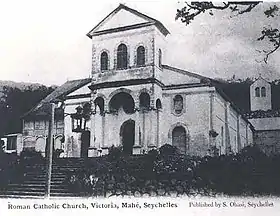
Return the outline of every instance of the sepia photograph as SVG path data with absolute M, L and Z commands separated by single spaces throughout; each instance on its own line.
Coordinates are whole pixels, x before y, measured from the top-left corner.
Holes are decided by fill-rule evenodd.
M 261 208 L 273 208 L 276 204 L 272 200 L 254 198 L 280 197 L 280 3 L 252 1 L 221 2 L 149 1 L 54 1 L 14 1 L 1 2 L 0 14 L 1 22 L 0 47 L 0 199 L 16 200 L 17 205 L 10 200 L 7 209 L 38 209 L 139 208 L 177 208 L 176 199 L 202 197 L 214 199 L 219 197 L 253 199 L 245 202 L 186 202 L 188 208 L 218 207 Z M 36 204 L 28 205 L 18 204 L 20 199 L 43 200 L 66 200 L 67 198 L 94 199 L 129 198 L 130 202 L 102 204 L 93 201 L 89 204 Z M 171 199 L 152 205 L 147 199 Z M 134 203 L 133 199 L 145 198 L 145 203 Z

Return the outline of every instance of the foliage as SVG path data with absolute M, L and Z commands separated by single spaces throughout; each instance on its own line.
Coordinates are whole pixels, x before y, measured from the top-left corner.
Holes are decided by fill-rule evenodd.
M 214 11 L 229 11 L 233 16 L 244 14 L 250 12 L 263 2 L 259 1 L 240 1 L 238 2 L 190 2 L 192 3 L 185 2 L 185 6 L 177 10 L 176 19 L 180 19 L 182 23 L 188 25 L 198 16 L 202 14 L 207 13 L 212 16 L 214 15 Z M 278 28 L 268 27 L 264 26 L 260 36 L 257 40 L 261 41 L 266 40 L 273 46 L 265 50 L 259 51 L 265 54 L 264 61 L 267 64 L 268 57 L 277 50 L 279 49 L 280 45 L 280 34 Z M 279 8 L 275 2 L 273 5 L 263 11 L 265 17 L 270 18 L 276 17 L 279 10 Z
M 92 191 L 89 174 L 87 174 L 84 170 L 80 170 L 78 173 L 77 171 L 68 173 L 65 183 L 70 187 L 72 191 L 77 193 L 78 192 L 88 193 L 91 191 Z
M 170 145 L 165 145 L 164 149 L 168 149 L 162 156 L 157 150 L 150 151 L 147 155 L 124 157 L 120 157 L 113 161 L 107 159 L 109 157 L 103 157 L 91 164 L 88 164 L 88 168 L 84 171 L 70 173 L 67 182 L 70 188 L 76 191 L 87 193 L 88 196 L 103 196 L 122 195 L 145 196 L 171 196 L 203 194 L 204 195 L 222 194 L 231 195 L 248 195 L 252 196 L 259 195 L 280 195 L 280 188 L 279 184 L 280 178 L 280 173 L 278 170 L 280 163 L 280 155 L 276 155 L 268 157 L 255 146 L 249 146 L 245 148 L 238 154 L 216 156 L 196 157 L 181 155 L 172 150 L 173 154 L 170 154 Z
M 122 155 L 123 157 L 123 151 L 122 146 L 115 147 L 114 145 L 112 146 L 108 149 L 108 156 L 110 160 L 115 160 L 121 157 Z
M 178 149 L 175 147 L 169 144 L 166 144 L 164 145 L 159 148 L 160 155 L 164 157 L 165 156 L 174 155 L 178 154 Z
M 12 87 L 8 85 L 4 85 L 0 92 L 0 117 L 1 121 L 0 128 L 0 136 L 1 138 L 4 134 L 21 132 L 22 128 L 21 121 L 21 116 L 32 108 L 41 100 L 53 91 L 54 89 L 53 87 L 49 87 L 41 86 L 34 88 L 30 86 L 23 89 L 15 87 Z
M 219 154 L 219 149 L 215 146 L 210 146 L 209 151 L 210 155 L 213 156 L 218 156 Z
M 16 178 L 16 174 L 18 174 L 14 171 L 17 170 L 14 168 L 18 165 L 17 156 L 15 153 L 4 153 L 4 152 L 0 150 L 0 189 L 3 189 L 11 180 Z

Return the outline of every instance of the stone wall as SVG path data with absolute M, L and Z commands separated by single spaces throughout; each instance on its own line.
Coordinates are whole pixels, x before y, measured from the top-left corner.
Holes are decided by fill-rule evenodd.
M 260 130 L 280 130 L 280 117 L 272 117 L 268 118 L 259 118 L 249 119 L 249 120 L 257 131 Z
M 199 88 L 189 88 L 177 90 L 165 90 L 163 93 L 163 105 L 162 116 L 161 120 L 162 122 L 160 130 L 161 141 L 161 145 L 166 143 L 172 145 L 172 131 L 176 126 L 180 126 L 184 127 L 187 133 L 187 140 L 188 138 L 187 147 L 187 154 L 194 155 L 206 155 L 209 147 L 209 133 L 208 135 L 209 128 L 209 117 L 210 104 L 209 95 L 210 87 L 201 87 Z M 178 94 L 183 97 L 183 110 L 181 114 L 174 114 L 173 99 Z
M 215 146 L 219 149 L 221 154 L 226 154 L 230 150 L 235 153 L 236 153 L 246 146 L 252 144 L 253 140 L 252 138 L 253 132 L 248 121 L 241 117 L 241 116 L 230 103 L 223 98 L 217 93 L 215 93 L 214 96 L 213 120 L 213 128 L 218 134 L 215 141 Z
M 271 130 L 267 131 L 256 131 L 256 133 L 254 135 L 254 143 L 260 147 L 266 154 L 272 154 L 278 152 L 279 154 L 280 150 L 280 130 Z

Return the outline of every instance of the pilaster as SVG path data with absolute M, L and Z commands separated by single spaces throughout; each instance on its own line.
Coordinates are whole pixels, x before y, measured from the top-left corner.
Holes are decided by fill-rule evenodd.
M 241 117 L 242 116 L 238 114 L 237 121 L 237 152 L 239 152 L 240 151 L 242 147 L 241 146 L 241 142 L 240 129 Z
M 225 140 L 226 154 L 229 154 L 231 150 L 230 139 L 229 124 L 228 116 L 229 116 L 230 107 L 230 103 L 228 102 L 226 102 L 225 107 Z

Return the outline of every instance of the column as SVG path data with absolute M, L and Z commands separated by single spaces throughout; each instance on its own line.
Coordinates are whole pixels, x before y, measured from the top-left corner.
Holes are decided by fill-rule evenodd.
M 156 112 L 156 144 L 155 142 L 157 149 L 160 145 L 160 137 L 159 133 L 160 125 L 160 109 L 157 109 Z
M 105 118 L 106 120 L 105 111 L 104 114 L 102 116 L 102 126 L 101 124 L 102 130 L 102 137 L 101 144 L 101 148 L 104 148 L 105 146 L 105 125 L 106 121 Z
M 153 108 L 151 111 L 152 113 L 150 114 L 152 114 L 151 118 L 152 136 L 153 134 L 152 139 L 153 137 L 152 142 L 153 147 L 157 147 L 158 139 L 158 128 L 157 113 L 158 113 L 157 109 Z
M 214 95 L 212 91 L 210 94 L 210 111 L 209 122 L 209 126 L 210 130 L 213 130 L 213 121 L 214 107 L 213 108 L 214 100 Z
M 95 138 L 94 140 L 95 134 L 95 114 L 94 112 L 91 116 L 90 121 L 90 126 L 91 124 L 90 129 L 90 147 L 92 148 L 96 148 L 95 143 Z
M 230 152 L 231 147 L 230 144 L 230 140 L 229 125 L 228 118 L 230 107 L 230 103 L 228 102 L 226 102 L 225 107 L 225 142 L 226 154 L 229 154 Z
M 212 91 L 209 96 L 210 97 L 209 106 L 209 132 L 211 132 L 213 132 L 214 129 L 213 124 L 213 120 L 214 106 L 213 108 L 214 100 L 214 94 Z M 215 143 L 215 138 L 212 134 L 212 133 L 211 134 L 209 133 L 209 142 L 208 149 L 211 149 L 211 147 L 216 146 Z
M 136 118 L 135 119 L 135 146 L 140 147 L 141 145 L 140 140 L 141 142 L 140 134 L 141 136 L 140 131 L 140 121 L 139 116 L 140 118 L 139 109 L 140 108 L 136 108 L 135 111 Z
M 238 114 L 237 119 L 237 151 L 238 153 L 241 149 L 241 142 L 240 129 L 241 117 L 242 116 Z
M 146 116 L 145 116 L 146 114 L 144 109 L 141 113 L 142 113 L 142 145 L 143 149 L 146 149 L 147 148 L 146 137 L 146 133 L 145 129 L 146 131 L 146 126 L 145 124 L 146 120 Z
M 249 140 L 248 131 L 248 122 L 246 125 L 246 146 L 250 145 L 249 144 Z

